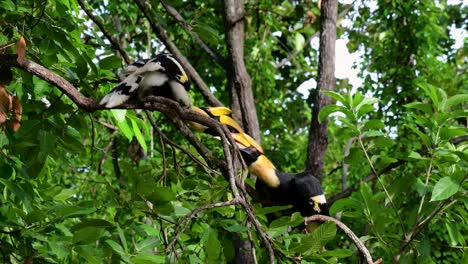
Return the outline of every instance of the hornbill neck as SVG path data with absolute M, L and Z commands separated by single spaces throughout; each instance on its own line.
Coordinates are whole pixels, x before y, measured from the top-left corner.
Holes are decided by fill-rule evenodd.
M 248 166 L 249 168 L 249 172 L 256 176 L 257 177 L 263 182 L 267 185 L 272 188 L 277 188 L 280 186 L 281 182 L 279 177 L 277 173 L 278 171 L 277 170 L 271 161 L 264 155 L 260 155 L 255 161 Z

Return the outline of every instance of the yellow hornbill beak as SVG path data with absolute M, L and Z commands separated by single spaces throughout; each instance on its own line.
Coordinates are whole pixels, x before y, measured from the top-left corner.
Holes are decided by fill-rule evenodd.
M 188 77 L 185 73 L 183 74 L 178 76 L 178 81 L 181 83 L 185 83 L 189 81 Z
M 310 197 L 309 202 L 310 205 L 313 205 L 313 210 L 319 214 L 324 214 L 328 215 L 328 211 L 326 199 L 324 195 L 323 194 L 312 197 Z

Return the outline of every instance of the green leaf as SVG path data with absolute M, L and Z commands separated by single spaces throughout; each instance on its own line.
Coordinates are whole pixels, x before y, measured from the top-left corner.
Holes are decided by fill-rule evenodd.
M 102 236 L 105 230 L 103 228 L 97 227 L 85 227 L 75 232 L 73 238 L 73 242 L 74 244 L 83 243 L 85 244 L 94 243 Z
M 110 56 L 103 59 L 99 62 L 99 65 L 101 69 L 116 69 L 121 68 L 122 64 L 122 59 L 114 55 L 112 56 Z
M 113 250 L 114 251 L 120 255 L 121 257 L 126 255 L 125 254 L 125 253 L 122 247 L 116 242 L 112 240 L 106 240 L 105 243 L 110 246 Z
M 458 244 L 459 238 L 459 228 L 457 228 L 456 224 L 452 222 L 445 222 L 445 225 L 447 229 L 450 238 L 450 242 L 451 246 L 455 246 Z
M 449 177 L 443 177 L 435 184 L 431 199 L 430 201 L 437 201 L 444 200 L 450 197 L 459 191 L 459 184 Z
M 99 219 L 82 219 L 80 223 L 74 225 L 71 229 L 71 231 L 75 231 L 86 227 L 93 227 L 108 228 L 112 228 L 113 226 L 113 224 L 105 220 Z
M 153 264 L 166 263 L 166 256 L 162 255 L 158 255 L 147 253 L 141 252 L 143 253 L 140 253 L 136 256 L 131 259 L 132 263 L 139 264 L 144 264 L 148 263 L 149 264 Z
M 413 109 L 417 109 L 422 111 L 428 115 L 432 115 L 433 113 L 433 111 L 431 105 L 425 103 L 419 102 L 414 102 L 404 105 L 404 107 Z
M 126 110 L 116 109 L 112 109 L 111 112 L 113 115 L 117 122 L 117 126 L 118 126 L 120 130 L 129 141 L 131 141 L 134 135 L 133 131 L 130 127 L 125 117 L 126 115 Z
M 342 112 L 347 110 L 345 107 L 336 105 L 326 105 L 320 110 L 319 115 L 318 117 L 320 122 L 321 122 L 327 117 L 331 114 L 335 112 Z
M 428 185 L 424 184 L 420 178 L 419 177 L 413 185 L 413 189 L 415 189 L 421 197 L 425 195 L 433 190 L 433 186 Z
M 206 253 L 208 262 L 212 263 L 211 262 L 219 260 L 219 256 L 221 251 L 220 243 L 218 239 L 218 234 L 216 229 L 210 228 L 203 234 L 202 240 L 201 240 L 204 250 Z
M 175 200 L 176 195 L 172 192 L 170 188 L 163 187 L 159 187 L 151 186 L 152 185 L 148 186 L 152 189 L 152 192 L 148 195 L 145 197 L 148 199 L 154 204 L 164 204 L 171 201 Z
M 367 104 L 365 105 L 363 105 L 356 110 L 358 110 L 356 115 L 357 115 L 358 118 L 360 118 L 364 116 L 366 114 L 375 110 L 375 107 L 373 105 Z
M 124 251 L 127 252 L 128 252 L 128 250 L 126 238 L 124 233 L 122 229 L 121 229 L 119 224 L 117 224 L 117 229 L 119 240 L 123 246 L 124 247 Z
M 348 249 L 335 249 L 333 250 L 327 250 L 320 253 L 321 256 L 324 257 L 332 257 L 341 258 L 345 258 L 349 257 L 355 253 L 352 250 Z
M 407 124 L 406 127 L 407 127 L 415 133 L 416 133 L 426 146 L 428 146 L 428 147 L 432 145 L 431 143 L 432 141 L 429 136 L 428 136 L 415 127 L 411 125 Z
M 292 227 L 297 226 L 304 222 L 304 218 L 302 217 L 297 212 L 289 216 L 284 216 L 274 220 L 270 225 L 269 227 L 272 228 L 276 228 L 286 226 L 290 226 Z
M 14 11 L 16 6 L 15 5 L 11 0 L 4 0 L 0 2 L 0 7 L 4 9 L 6 11 Z
M 76 194 L 77 191 L 74 189 L 62 189 L 60 193 L 54 196 L 54 200 L 59 201 L 65 201 L 71 197 Z
M 337 229 L 335 223 L 330 221 L 331 222 L 325 222 L 321 224 L 320 225 L 312 234 L 315 239 L 319 241 L 320 241 L 321 246 L 324 246 L 327 242 L 331 240 L 335 237 Z
M 126 109 L 112 109 L 110 110 L 115 119 L 119 122 L 124 122 L 125 120 L 126 115 L 127 111 Z
M 255 211 L 257 215 L 264 215 L 272 213 L 281 211 L 292 208 L 292 205 L 287 205 L 285 206 L 280 206 L 262 207 L 255 210 Z
M 296 32 L 295 36 L 294 41 L 295 50 L 299 51 L 303 49 L 305 45 L 305 41 L 306 41 L 304 37 L 301 33 L 297 32 Z
M 312 234 L 308 234 L 301 236 L 299 241 L 294 241 L 291 245 L 289 249 L 289 251 L 299 254 L 304 254 L 307 252 L 314 252 L 318 251 L 321 247 L 320 241 L 318 240 L 316 236 L 311 233 Z
M 449 109 L 460 104 L 468 102 L 468 94 L 457 94 L 453 96 L 449 98 L 448 98 L 445 104 L 445 109 L 442 109 L 447 111 Z
M 349 104 L 347 104 L 347 100 L 344 96 L 337 92 L 331 91 L 320 90 L 320 92 L 321 92 L 329 96 L 339 102 L 346 106 Z
M 134 134 L 137 139 L 139 144 L 143 147 L 144 151 L 147 152 L 147 145 L 145 140 L 136 122 L 132 119 L 131 121 L 133 129 Z
M 87 208 L 79 206 L 71 205 L 59 205 L 54 208 L 58 215 L 59 216 L 64 218 L 69 217 L 75 217 L 83 215 L 87 215 L 92 213 L 96 211 L 96 208 Z

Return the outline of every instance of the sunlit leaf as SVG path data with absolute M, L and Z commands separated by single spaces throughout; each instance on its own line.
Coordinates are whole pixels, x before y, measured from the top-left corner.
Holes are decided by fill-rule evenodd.
M 452 196 L 456 193 L 458 192 L 460 186 L 459 183 L 455 182 L 451 177 L 442 177 L 435 185 L 433 191 L 432 196 L 430 201 L 437 201 L 444 200 Z

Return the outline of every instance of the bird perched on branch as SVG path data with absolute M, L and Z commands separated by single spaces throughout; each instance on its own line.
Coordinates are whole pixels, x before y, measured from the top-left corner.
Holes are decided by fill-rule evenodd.
M 287 173 L 279 171 L 267 157 L 253 146 L 248 147 L 238 146 L 241 154 L 251 174 L 255 175 L 258 179 L 255 186 L 258 193 L 266 200 L 273 202 L 268 206 L 277 205 L 292 205 L 294 210 L 299 212 L 304 216 L 308 216 L 316 214 L 328 215 L 329 213 L 325 196 L 320 182 L 312 173 L 307 171 L 299 173 Z
M 268 201 L 267 206 L 280 205 L 292 205 L 294 211 L 298 211 L 304 216 L 308 216 L 316 214 L 328 215 L 329 213 L 325 196 L 320 182 L 311 172 L 291 173 L 280 172 L 264 154 L 262 147 L 256 141 L 243 131 L 239 124 L 230 117 L 231 113 L 230 109 L 225 107 L 203 108 L 193 107 L 194 110 L 202 114 L 215 119 L 227 126 L 231 133 L 251 174 L 255 175 L 258 179 L 256 182 L 256 189 L 264 201 Z M 198 130 L 213 135 L 217 133 L 202 125 L 192 122 L 192 127 Z
M 190 86 L 188 77 L 180 63 L 170 54 L 160 54 L 151 59 L 146 59 L 135 62 L 127 66 L 119 75 L 121 82 L 109 93 L 100 101 L 100 105 L 105 105 L 106 109 L 118 106 L 126 102 L 131 99 L 136 99 L 140 100 L 147 96 L 163 96 L 174 100 L 178 102 L 183 106 L 188 107 L 191 105 L 190 98 L 187 92 Z

